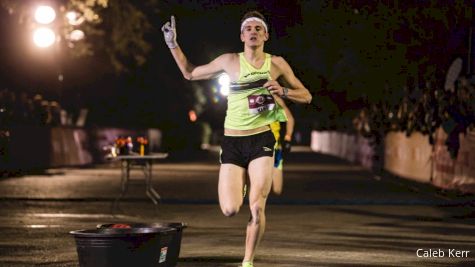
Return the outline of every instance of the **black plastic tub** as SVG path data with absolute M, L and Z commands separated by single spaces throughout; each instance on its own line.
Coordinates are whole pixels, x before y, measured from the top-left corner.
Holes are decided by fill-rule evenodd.
M 130 227 L 118 228 L 108 227 L 86 230 L 71 231 L 70 234 L 74 236 L 76 243 L 79 262 L 79 266 L 84 267 L 141 266 L 154 266 L 167 267 L 176 265 L 176 259 L 172 259 L 168 249 L 173 245 L 172 242 L 176 237 L 178 232 L 177 228 L 160 226 L 152 227 L 147 227 Z
M 179 222 L 170 222 L 166 223 L 162 222 L 160 223 L 148 223 L 150 224 L 142 223 L 136 223 L 114 224 L 101 224 L 97 225 L 97 228 L 102 230 L 106 232 L 111 229 L 118 229 L 116 227 L 129 227 L 135 229 L 163 228 L 173 228 L 177 230 L 176 234 L 174 234 L 169 243 L 167 251 L 167 266 L 176 266 L 180 253 L 183 229 L 187 227 L 185 223 Z

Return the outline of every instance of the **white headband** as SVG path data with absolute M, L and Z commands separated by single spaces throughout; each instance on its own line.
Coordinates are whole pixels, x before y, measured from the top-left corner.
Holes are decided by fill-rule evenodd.
M 257 17 L 250 17 L 246 19 L 242 22 L 241 27 L 241 33 L 244 29 L 245 24 L 251 21 L 258 22 L 260 22 L 263 26 L 265 29 L 267 33 L 268 31 L 268 29 L 266 23 L 261 19 Z

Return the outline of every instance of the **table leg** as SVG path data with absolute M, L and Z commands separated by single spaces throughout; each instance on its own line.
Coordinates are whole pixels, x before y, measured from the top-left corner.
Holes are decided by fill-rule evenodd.
M 126 160 L 122 160 L 121 163 L 121 191 L 120 195 L 116 198 L 113 204 L 113 211 L 117 207 L 120 200 L 125 194 L 128 188 L 128 184 L 130 176 L 130 161 Z
M 146 194 L 152 201 L 156 206 L 161 198 L 157 191 L 153 188 L 152 183 L 152 161 L 150 160 L 151 161 L 146 161 L 144 167 L 144 173 L 146 180 Z

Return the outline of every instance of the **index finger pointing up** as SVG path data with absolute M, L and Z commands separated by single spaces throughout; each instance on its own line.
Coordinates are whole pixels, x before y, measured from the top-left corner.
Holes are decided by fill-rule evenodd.
M 175 27 L 175 18 L 172 14 L 171 19 L 171 28 L 174 29 Z

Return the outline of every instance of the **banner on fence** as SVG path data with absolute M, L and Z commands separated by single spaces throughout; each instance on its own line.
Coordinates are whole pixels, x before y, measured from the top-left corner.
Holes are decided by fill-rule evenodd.
M 429 183 L 430 181 L 432 165 L 431 161 L 432 147 L 429 143 L 428 137 L 417 132 L 413 133 L 408 137 L 404 132 L 389 132 L 385 138 L 385 158 L 384 167 L 386 170 L 399 176 L 408 178 L 420 182 Z
M 436 131 L 436 137 L 434 149 L 433 183 L 435 186 L 447 189 L 453 189 L 465 192 L 475 192 L 475 132 L 468 132 L 466 135 L 462 133 L 459 137 L 460 143 L 460 147 L 456 158 L 451 157 L 445 144 L 448 135 L 440 128 Z

